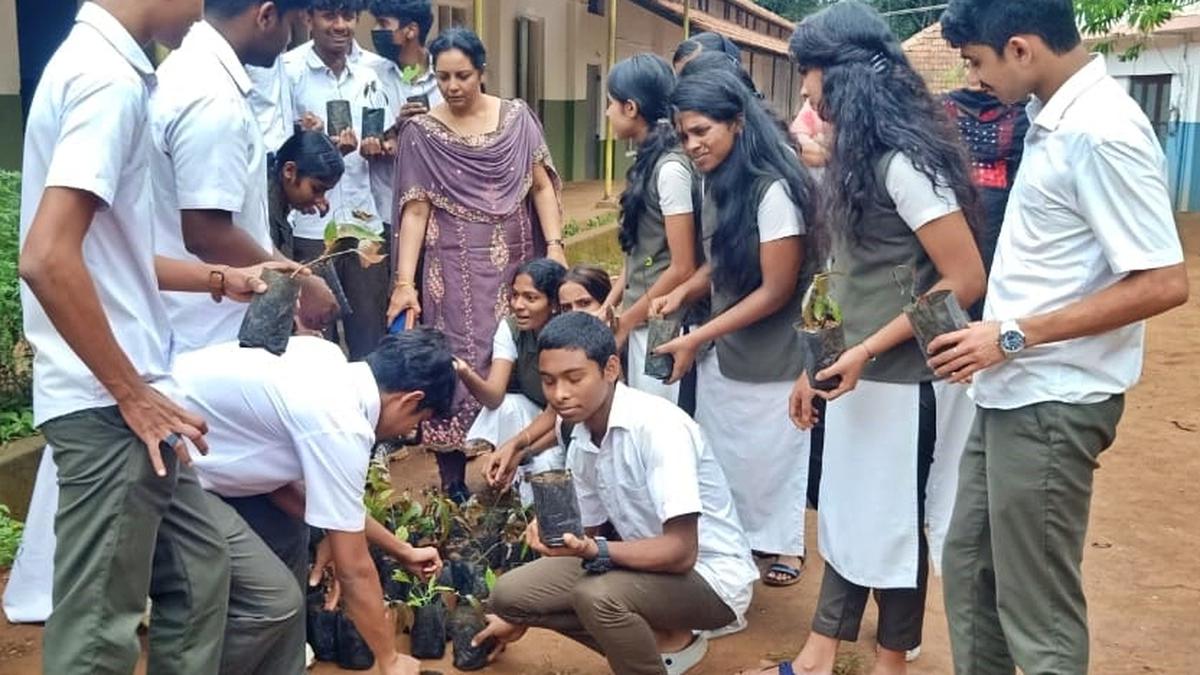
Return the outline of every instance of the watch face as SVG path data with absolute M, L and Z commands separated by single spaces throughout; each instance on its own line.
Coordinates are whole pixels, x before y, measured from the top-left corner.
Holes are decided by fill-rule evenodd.
M 1020 332 L 1014 331 L 1009 331 L 1002 334 L 1000 340 L 1000 346 L 1003 351 L 1009 353 L 1014 353 L 1020 351 L 1025 346 L 1025 338 Z

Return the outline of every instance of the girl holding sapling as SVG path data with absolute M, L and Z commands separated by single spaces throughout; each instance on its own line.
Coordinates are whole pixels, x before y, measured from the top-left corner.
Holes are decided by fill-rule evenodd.
M 494 446 L 517 435 L 547 407 L 538 367 L 537 336 L 541 330 L 558 312 L 558 291 L 567 270 L 560 263 L 546 258 L 537 258 L 519 266 L 511 286 L 510 315 L 499 323 L 493 338 L 492 361 L 486 376 L 478 374 L 464 359 L 455 358 L 455 370 L 464 385 L 483 407 L 465 436 L 468 442 L 483 440 Z M 562 452 L 548 451 L 536 456 L 528 470 L 532 473 L 562 467 Z M 523 498 L 528 502 L 532 495 L 523 487 Z
M 345 167 L 341 154 L 325 134 L 314 131 L 300 131 L 284 142 L 276 153 L 270 169 L 268 189 L 268 205 L 272 240 L 278 251 L 288 258 L 293 258 L 293 245 L 292 226 L 288 219 L 293 210 L 325 216 L 330 209 L 325 193 L 334 187 L 342 177 Z
M 677 402 L 679 386 L 645 374 L 650 299 L 669 293 L 689 278 L 696 268 L 696 240 L 692 197 L 693 175 L 691 163 L 681 148 L 671 118 L 670 95 L 676 80 L 668 62 L 652 54 L 638 54 L 615 65 L 608 78 L 609 105 L 606 112 L 616 138 L 638 142 L 637 159 L 627 174 L 627 186 L 621 197 L 621 226 L 619 238 L 626 262 L 614 296 L 622 301 L 621 321 L 616 331 L 618 347 L 628 343 L 628 385 Z
M 778 667 L 780 673 L 832 673 L 839 641 L 856 640 L 867 599 L 873 589 L 879 606 L 878 655 L 872 674 L 906 673 L 906 652 L 920 646 L 930 551 L 924 532 L 928 480 L 935 453 L 964 442 L 971 415 L 946 416 L 962 399 L 962 388 L 938 385 L 903 310 L 913 295 L 948 288 L 967 307 L 982 295 L 986 277 L 968 218 L 977 202 L 953 126 L 902 52 L 900 44 L 877 13 L 859 2 L 842 2 L 802 21 L 791 40 L 791 51 L 802 72 L 805 93 L 823 119 L 832 125 L 833 140 L 826 175 L 827 220 L 833 227 L 833 293 L 842 310 L 846 349 L 835 363 L 815 374 L 817 381 L 835 380 L 831 391 L 815 391 L 806 374 L 799 375 L 791 399 L 792 417 L 803 430 L 812 427 L 814 395 L 829 401 L 820 492 L 819 543 L 826 565 L 812 630 L 799 657 Z
M 711 297 L 713 318 L 657 350 L 675 358 L 671 382 L 678 381 L 696 361 L 698 370 L 696 415 L 728 480 L 752 549 L 772 563 L 762 576 L 768 585 L 790 585 L 799 580 L 803 568 L 805 499 L 809 450 L 809 434 L 795 434 L 788 418 L 787 399 L 792 383 L 804 365 L 794 324 L 802 301 L 801 271 L 806 259 L 805 230 L 813 223 L 812 185 L 788 147 L 787 138 L 735 73 L 715 69 L 681 78 L 672 97 L 685 148 L 703 178 L 702 234 L 705 263 L 688 281 L 654 302 L 654 314 L 672 314 L 705 297 Z

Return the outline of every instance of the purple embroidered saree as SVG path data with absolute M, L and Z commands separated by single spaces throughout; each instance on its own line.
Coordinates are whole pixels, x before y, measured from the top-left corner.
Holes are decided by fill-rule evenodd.
M 498 129 L 488 135 L 472 137 L 459 136 L 429 114 L 406 120 L 399 132 L 395 186 L 397 201 L 392 223 L 400 223 L 404 206 L 412 200 L 427 200 L 431 206 L 423 250 L 424 266 L 420 286 L 422 324 L 440 330 L 447 336 L 453 353 L 468 362 L 477 372 L 487 374 L 491 361 L 491 344 L 499 322 L 509 312 L 510 284 L 518 266 L 545 253 L 545 241 L 530 195 L 534 165 L 542 163 L 557 186 L 558 182 L 541 126 L 523 101 L 503 101 Z M 481 406 L 459 381 L 450 418 L 426 424 L 423 441 L 434 446 L 460 446 Z

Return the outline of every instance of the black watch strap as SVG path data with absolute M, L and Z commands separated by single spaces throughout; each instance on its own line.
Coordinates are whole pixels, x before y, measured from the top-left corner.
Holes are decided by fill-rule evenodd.
M 597 556 L 591 560 L 586 560 L 581 563 L 584 570 L 590 574 L 603 574 L 613 569 L 613 564 L 609 552 L 607 539 L 603 537 L 594 537 L 597 547 Z

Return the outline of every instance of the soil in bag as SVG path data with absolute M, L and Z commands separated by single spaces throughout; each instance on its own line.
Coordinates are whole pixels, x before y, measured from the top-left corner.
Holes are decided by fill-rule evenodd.
M 956 296 L 949 290 L 939 290 L 922 296 L 903 309 L 912 324 L 915 337 L 923 353 L 928 355 L 929 344 L 941 335 L 966 328 L 969 322 L 969 317 L 959 303 Z
M 327 260 L 312 267 L 313 272 L 324 280 L 336 299 L 339 307 L 339 312 L 337 316 L 330 318 L 334 320 L 353 314 L 353 310 L 332 260 Z
M 361 135 L 363 139 L 370 138 L 382 139 L 385 128 L 386 113 L 384 108 L 370 108 L 364 107 L 362 110 L 362 133 Z
M 821 381 L 816 380 L 816 374 L 833 365 L 845 350 L 844 333 L 841 324 L 832 327 L 815 329 L 804 328 L 799 330 L 805 361 L 805 371 L 814 389 L 828 391 L 835 389 L 841 382 L 841 377 L 837 376 Z
M 453 612 L 450 623 L 450 632 L 453 648 L 453 666 L 462 671 L 473 671 L 482 669 L 487 665 L 489 653 L 495 648 L 495 639 L 489 639 L 477 647 L 472 645 L 473 638 L 486 627 L 486 621 L 481 611 L 468 602 L 460 601 L 458 606 Z
M 262 278 L 268 285 L 267 291 L 254 297 L 250 302 L 240 327 L 238 336 L 240 346 L 251 348 L 263 348 L 276 355 L 281 355 L 285 351 L 292 332 L 296 301 L 300 291 L 298 282 L 287 274 L 270 269 L 263 269 Z
M 478 599 L 485 599 L 489 593 L 483 571 L 480 566 L 468 561 L 460 559 L 452 559 L 449 563 L 451 574 L 452 586 L 460 597 L 472 596 Z
M 320 661 L 335 661 L 337 657 L 337 634 L 338 612 L 324 610 L 325 593 L 323 587 L 318 586 L 308 592 L 306 606 L 306 635 L 308 643 L 312 648 L 316 659 Z
M 330 136 L 335 137 L 339 136 L 341 132 L 352 127 L 352 118 L 349 100 L 339 99 L 327 101 L 326 133 Z
M 372 652 L 364 639 L 354 625 L 350 618 L 343 613 L 338 613 L 337 643 L 337 663 L 340 668 L 351 670 L 366 670 L 373 667 L 375 660 Z
M 644 374 L 662 381 L 669 379 L 674 369 L 674 358 L 670 355 L 655 355 L 654 350 L 672 340 L 678 336 L 681 325 L 680 320 L 664 318 L 650 318 L 647 324 L 648 333 L 645 359 Z
M 414 621 L 410 632 L 412 656 L 419 659 L 439 659 L 444 656 L 447 638 L 445 605 L 439 599 L 429 604 L 413 609 Z
M 578 503 L 571 473 L 565 470 L 554 470 L 534 474 L 529 480 L 534 496 L 534 507 L 537 518 L 541 542 L 548 547 L 563 547 L 563 535 L 570 532 L 577 537 L 583 537 L 583 531 Z

